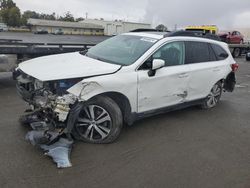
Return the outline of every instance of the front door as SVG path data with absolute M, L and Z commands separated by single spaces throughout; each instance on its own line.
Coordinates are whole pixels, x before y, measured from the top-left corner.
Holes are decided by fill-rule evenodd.
M 187 91 L 187 85 L 189 77 L 189 65 L 184 65 L 185 51 L 185 46 L 183 42 L 172 42 L 164 45 L 151 56 L 142 66 L 138 71 L 138 113 L 149 111 L 166 107 L 185 102 L 185 100 L 188 94 Z M 161 59 L 165 61 L 165 67 L 157 70 L 156 71 L 154 76 L 149 76 L 148 73 L 153 59 Z

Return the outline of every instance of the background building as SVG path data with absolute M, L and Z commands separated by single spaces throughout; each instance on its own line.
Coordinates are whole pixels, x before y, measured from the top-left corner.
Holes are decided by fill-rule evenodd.
M 99 19 L 87 19 L 83 21 L 80 22 L 88 24 L 94 24 L 101 25 L 104 29 L 104 34 L 107 35 L 112 36 L 110 35 L 115 35 L 131 31 L 132 30 L 138 29 L 140 28 L 144 28 L 146 29 L 151 28 L 151 24 L 143 23 L 138 23 L 122 21 L 106 21 L 102 19 L 98 20 Z
M 28 19 L 28 25 L 30 25 L 32 33 L 33 32 L 35 32 L 43 30 L 48 31 L 48 33 L 54 33 L 59 30 L 63 32 L 64 34 L 87 35 L 104 35 L 104 27 L 100 25 L 89 23 L 75 22 L 55 21 L 50 20 L 34 19 Z

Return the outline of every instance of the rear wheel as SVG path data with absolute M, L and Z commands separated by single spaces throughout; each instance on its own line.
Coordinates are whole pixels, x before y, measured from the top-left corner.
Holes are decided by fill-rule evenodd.
M 250 53 L 249 51 L 246 55 L 246 61 L 250 61 Z
M 240 56 L 241 54 L 241 49 L 239 48 L 234 48 L 233 53 L 234 54 L 232 54 L 234 58 L 236 58 Z
M 121 131 L 123 122 L 122 114 L 120 109 L 118 105 L 111 99 L 107 97 L 99 96 L 85 103 L 83 103 L 79 114 L 76 120 L 73 132 L 74 137 L 77 139 L 82 140 L 86 142 L 93 143 L 97 143 L 101 144 L 113 142 L 119 135 Z
M 202 106 L 202 108 L 207 109 L 215 107 L 218 103 L 220 99 L 222 92 L 222 84 L 221 82 L 217 82 L 213 87 L 210 92 L 206 99 L 205 100 Z

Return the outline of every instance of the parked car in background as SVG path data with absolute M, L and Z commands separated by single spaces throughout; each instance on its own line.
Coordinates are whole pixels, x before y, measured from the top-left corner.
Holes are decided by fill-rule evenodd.
M 59 35 L 63 35 L 65 33 L 61 30 L 63 29 L 56 29 L 54 33 L 52 34 Z
M 102 42 L 86 51 L 41 57 L 21 63 L 13 74 L 13 78 L 17 80 L 17 91 L 31 106 L 34 111 L 32 115 L 38 116 L 37 122 L 44 122 L 48 127 L 64 129 L 67 134 L 72 134 L 75 138 L 92 143 L 110 143 L 118 137 L 124 123 L 131 125 L 136 120 L 160 113 L 193 105 L 199 105 L 206 109 L 216 107 L 223 91 L 233 91 L 235 84 L 235 72 L 238 67 L 229 50 L 228 45 L 222 42 L 205 38 L 200 36 L 190 37 L 192 33 L 184 31 L 171 33 L 159 32 L 132 32 L 116 36 Z
M 238 31 L 233 31 L 231 32 L 224 32 L 219 34 L 219 36 L 223 42 L 225 42 L 231 44 L 243 44 L 244 42 L 244 36 Z
M 44 29 L 38 29 L 38 30 L 33 33 L 35 34 L 48 34 L 48 31 Z
M 8 26 L 6 24 L 2 23 L 0 23 L 0 32 L 4 32 L 8 31 Z

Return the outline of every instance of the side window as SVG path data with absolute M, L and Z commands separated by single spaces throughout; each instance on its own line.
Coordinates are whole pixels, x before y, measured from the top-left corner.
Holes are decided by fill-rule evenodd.
M 180 65 L 184 64 L 185 51 L 185 47 L 184 42 L 172 42 L 163 46 L 152 55 L 152 59 L 161 59 L 165 61 L 165 66 L 171 66 Z
M 186 43 L 185 41 L 186 48 L 185 46 L 186 52 L 186 60 L 185 62 L 186 64 L 199 63 L 213 61 L 214 59 L 213 55 L 214 55 L 210 48 L 208 43 L 202 42 L 187 41 Z
M 217 58 L 215 53 L 210 43 L 209 45 L 208 43 L 209 47 L 209 51 L 210 61 L 217 61 Z
M 217 59 L 219 60 L 223 60 L 227 58 L 229 56 L 227 52 L 220 46 L 216 44 L 211 44 L 212 47 L 215 53 Z

